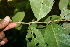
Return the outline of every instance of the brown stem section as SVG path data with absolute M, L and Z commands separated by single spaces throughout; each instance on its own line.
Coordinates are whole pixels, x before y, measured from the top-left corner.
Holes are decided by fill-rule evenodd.
M 70 21 L 70 20 L 55 20 L 53 21 L 51 20 L 47 22 L 36 22 L 38 21 L 26 23 L 24 22 L 14 22 L 17 23 L 27 24 L 36 23 L 50 23 L 60 21 Z

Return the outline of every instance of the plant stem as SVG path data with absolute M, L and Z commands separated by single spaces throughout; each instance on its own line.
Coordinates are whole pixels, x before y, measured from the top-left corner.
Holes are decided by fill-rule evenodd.
M 70 20 L 54 20 L 54 21 L 42 22 L 38 22 L 38 21 L 26 23 L 24 22 L 14 22 L 17 23 L 27 24 L 36 23 L 49 23 L 59 21 L 70 21 Z

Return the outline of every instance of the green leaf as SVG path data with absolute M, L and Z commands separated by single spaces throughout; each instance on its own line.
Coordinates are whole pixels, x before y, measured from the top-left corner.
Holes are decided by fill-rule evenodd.
M 60 16 L 54 15 L 50 16 L 44 21 L 47 22 L 51 20 L 56 20 L 60 19 Z
M 60 16 L 54 15 L 50 16 L 52 17 L 51 20 L 56 20 L 60 19 Z
M 19 12 L 17 13 L 16 14 L 16 15 L 12 17 L 13 22 L 21 22 L 23 19 L 25 15 L 25 12 Z M 20 30 L 22 26 L 21 23 L 19 23 L 16 28 L 16 29 Z
M 37 28 L 43 28 L 45 26 L 42 25 L 38 25 Z
M 68 5 L 68 1 L 70 0 L 60 0 L 59 5 L 59 9 L 62 10 L 65 8 L 66 9 Z
M 70 20 L 70 10 L 68 10 L 68 12 L 64 17 L 63 19 L 68 20 Z
M 30 2 L 31 7 L 34 14 L 37 19 L 38 22 L 41 18 L 42 18 L 46 16 L 51 10 L 54 3 L 53 1 L 55 0 L 29 0 Z
M 19 12 L 17 13 L 16 14 L 16 15 L 12 17 L 13 22 L 17 22 L 22 21 L 25 15 L 25 12 Z
M 64 9 L 62 10 L 60 15 L 62 19 L 69 20 L 70 20 L 70 10 L 66 9 Z
M 66 16 L 62 19 L 69 20 L 70 20 L 70 16 Z
M 39 25 L 38 24 L 37 28 L 41 33 L 43 35 L 45 31 L 45 27 L 47 26 Z
M 28 30 L 28 34 L 27 32 L 26 38 L 31 38 L 32 37 L 31 30 Z
M 39 30 L 34 27 L 35 26 L 30 25 L 29 27 L 32 33 L 31 34 L 33 35 L 31 41 L 32 42 L 27 42 L 27 47 L 46 47 L 46 44 L 44 40 L 43 36 Z M 40 44 L 37 46 L 35 45 Z M 31 36 L 30 34 L 29 36 Z M 27 35 L 28 37 L 28 34 Z M 36 36 L 36 37 L 35 38 L 35 36 Z
M 63 9 L 61 12 L 60 16 L 63 18 L 65 15 L 66 17 L 69 12 L 69 10 L 67 9 Z
M 67 9 L 68 4 L 69 0 L 60 0 L 59 4 L 59 8 L 61 11 L 61 15 L 60 13 L 61 19 L 66 19 L 67 20 L 70 19 L 70 18 L 67 17 L 70 12 L 70 10 Z M 67 18 L 68 18 L 69 19 L 67 19 Z
M 51 18 L 52 21 L 57 20 L 61 19 L 60 18 L 60 16 L 54 15 L 52 15 Z M 59 21 L 54 22 L 57 23 L 59 23 Z
M 14 28 L 20 30 L 22 28 L 22 24 L 18 24 L 17 27 Z
M 63 23 L 62 26 L 68 31 L 66 31 L 69 35 L 70 31 L 70 23 L 65 23 L 67 22 Z
M 50 16 L 47 18 L 46 18 L 44 22 L 46 22 L 50 21 L 50 17 L 52 17 Z
M 60 16 L 55 15 L 51 15 L 53 16 L 49 16 L 46 20 L 45 18 L 45 22 L 51 21 L 50 20 L 52 21 L 60 19 Z M 56 23 L 60 22 L 58 21 L 56 22 L 54 23 Z M 47 24 L 49 23 L 45 23 Z
M 51 24 L 47 26 L 45 32 L 44 37 L 45 41 L 48 45 L 48 47 L 70 47 L 70 41 L 69 40 L 70 38 L 67 34 L 65 30 L 65 28 L 63 28 L 60 26 L 56 24 Z

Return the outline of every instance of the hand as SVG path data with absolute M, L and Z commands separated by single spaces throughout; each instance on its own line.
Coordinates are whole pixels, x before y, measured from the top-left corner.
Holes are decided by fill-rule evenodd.
M 5 37 L 4 31 L 8 30 L 17 26 L 17 24 L 12 22 L 12 21 L 9 16 L 7 16 L 2 20 L 0 20 L 0 45 L 3 45 L 8 42 L 7 38 L 3 38 Z

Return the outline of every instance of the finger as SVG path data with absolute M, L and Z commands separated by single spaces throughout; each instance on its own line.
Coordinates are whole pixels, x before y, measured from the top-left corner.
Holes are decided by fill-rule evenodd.
M 4 32 L 2 30 L 0 33 L 0 40 L 2 40 L 5 36 Z
M 9 23 L 9 25 L 2 31 L 4 31 L 8 30 L 17 26 L 17 24 L 15 23 Z
M 0 43 L 0 45 L 3 45 L 7 43 L 8 41 L 7 37 L 6 39 L 5 37 Z
M 9 16 L 7 16 L 2 20 L 0 20 L 0 29 L 1 29 L 7 26 L 11 20 Z

